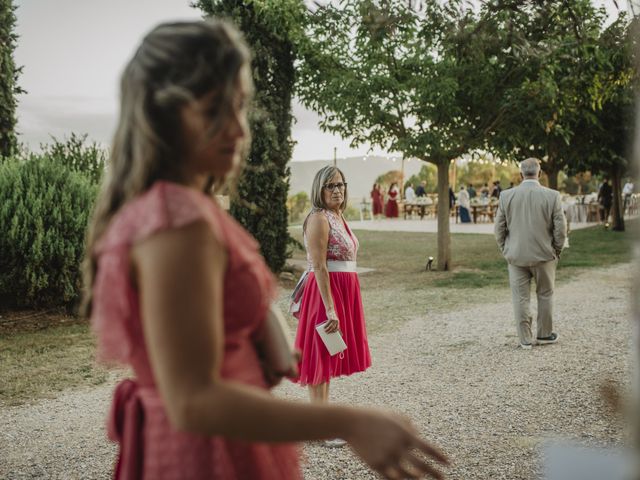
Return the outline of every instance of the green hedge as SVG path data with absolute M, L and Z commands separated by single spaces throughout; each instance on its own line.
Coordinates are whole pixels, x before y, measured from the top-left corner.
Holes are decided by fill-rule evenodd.
M 99 184 L 102 178 L 107 160 L 107 154 L 97 143 L 88 141 L 88 135 L 72 133 L 67 137 L 62 140 L 52 137 L 52 141 L 48 144 L 40 144 L 42 152 L 41 156 L 59 165 L 67 167 L 71 170 L 82 174 L 89 179 L 92 183 Z
M 44 156 L 31 155 L 27 160 L 9 160 L 0 166 L 0 300 L 3 306 L 14 307 L 72 307 L 78 299 L 81 279 L 80 266 L 84 245 L 85 230 L 97 193 L 97 187 L 88 177 Z
M 273 272 L 280 272 L 283 268 L 291 247 L 295 243 L 288 233 L 287 212 L 288 177 L 290 173 L 287 166 L 292 154 L 291 128 L 292 122 L 291 103 L 295 78 L 295 55 L 293 38 L 305 13 L 304 3 L 298 0 L 248 2 L 243 0 L 195 0 L 192 4 L 208 15 L 223 17 L 235 23 L 242 32 L 253 53 L 252 72 L 256 92 L 253 111 L 250 121 L 253 140 L 246 168 L 238 186 L 240 201 L 232 201 L 230 212 L 260 243 L 263 256 Z

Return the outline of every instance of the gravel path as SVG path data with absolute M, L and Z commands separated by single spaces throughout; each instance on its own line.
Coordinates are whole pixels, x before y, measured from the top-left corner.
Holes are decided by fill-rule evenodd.
M 628 385 L 630 332 L 627 302 L 632 265 L 623 265 L 592 271 L 557 289 L 555 330 L 560 334 L 560 343 L 522 351 L 518 349 L 507 290 L 493 303 L 440 314 L 417 317 L 395 331 L 370 338 L 374 366 L 366 373 L 332 382 L 332 399 L 346 403 L 390 407 L 409 415 L 427 438 L 440 445 L 454 459 L 447 478 L 460 480 L 479 479 L 541 479 L 542 463 L 540 448 L 547 439 L 562 438 L 599 446 L 620 445 L 624 439 L 623 427 L 606 408 L 596 389 L 606 378 Z M 0 479 L 109 479 L 115 450 L 104 438 L 103 420 L 108 407 L 115 375 L 106 385 L 91 389 L 71 391 L 52 400 L 45 400 L 32 405 L 0 409 Z M 376 479 L 347 449 L 327 449 L 318 444 L 306 445 L 305 479 Z M 306 391 L 294 385 L 285 383 L 276 394 L 306 401 Z

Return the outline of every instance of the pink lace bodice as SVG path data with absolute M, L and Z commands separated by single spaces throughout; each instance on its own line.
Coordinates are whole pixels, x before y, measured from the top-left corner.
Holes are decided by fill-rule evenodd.
M 349 228 L 343 217 L 327 210 L 322 209 L 311 213 L 313 214 L 322 213 L 327 219 L 330 227 L 327 248 L 327 260 L 344 261 L 356 261 L 357 252 L 359 245 L 357 238 Z M 309 252 L 307 236 L 305 232 L 304 237 L 304 242 L 307 253 L 307 258 L 308 266 L 312 266 L 312 260 Z

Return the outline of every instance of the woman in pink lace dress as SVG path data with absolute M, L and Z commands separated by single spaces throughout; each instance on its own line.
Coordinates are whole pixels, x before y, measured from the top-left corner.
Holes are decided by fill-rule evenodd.
M 84 312 L 89 315 L 98 339 L 98 355 L 101 360 L 129 365 L 135 377 L 117 384 L 108 421 L 108 436 L 120 445 L 114 476 L 119 479 L 301 479 L 296 442 L 345 435 L 356 453 L 385 476 L 403 474 L 402 458 L 409 459 L 419 471 L 439 475 L 409 450 L 414 446 L 440 460 L 444 457 L 413 433 L 412 428 L 395 415 L 345 407 L 323 408 L 276 399 L 269 391 L 279 377 L 296 374 L 296 362 L 292 355 L 290 368 L 275 373 L 262 363 L 258 351 L 275 294 L 275 281 L 259 253 L 257 242 L 214 201 L 211 195 L 230 177 L 236 177 L 249 139 L 245 106 L 252 92 L 248 51 L 238 32 L 225 23 L 213 20 L 160 25 L 147 35 L 123 73 L 120 118 L 112 149 L 109 169 L 96 208 L 87 243 Z
M 304 243 L 307 251 L 308 273 L 305 279 L 304 291 L 297 316 L 299 320 L 295 344 L 302 353 L 299 381 L 302 385 L 308 385 L 312 402 L 328 403 L 330 380 L 335 377 L 350 375 L 367 369 L 371 364 L 358 276 L 356 272 L 356 256 L 358 248 L 358 240 L 348 226 L 342 213 L 348 203 L 347 186 L 343 173 L 336 167 L 328 166 L 321 169 L 314 178 L 311 195 L 313 208 L 304 223 L 303 229 Z M 316 326 L 327 321 L 324 329 L 328 334 L 339 330 L 347 347 L 342 353 L 331 355 L 316 331 Z M 343 443 L 338 438 L 326 443 L 331 446 L 338 446 Z

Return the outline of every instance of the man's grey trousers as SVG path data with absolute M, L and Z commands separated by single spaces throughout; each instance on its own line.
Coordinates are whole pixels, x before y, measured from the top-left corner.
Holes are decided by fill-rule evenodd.
M 553 297 L 557 259 L 528 267 L 524 267 L 508 264 L 509 279 L 512 292 L 512 300 L 518 336 L 521 344 L 528 344 L 532 343 L 530 304 L 530 292 L 531 278 L 535 279 L 537 300 L 537 337 L 542 338 L 552 334 L 553 308 Z

